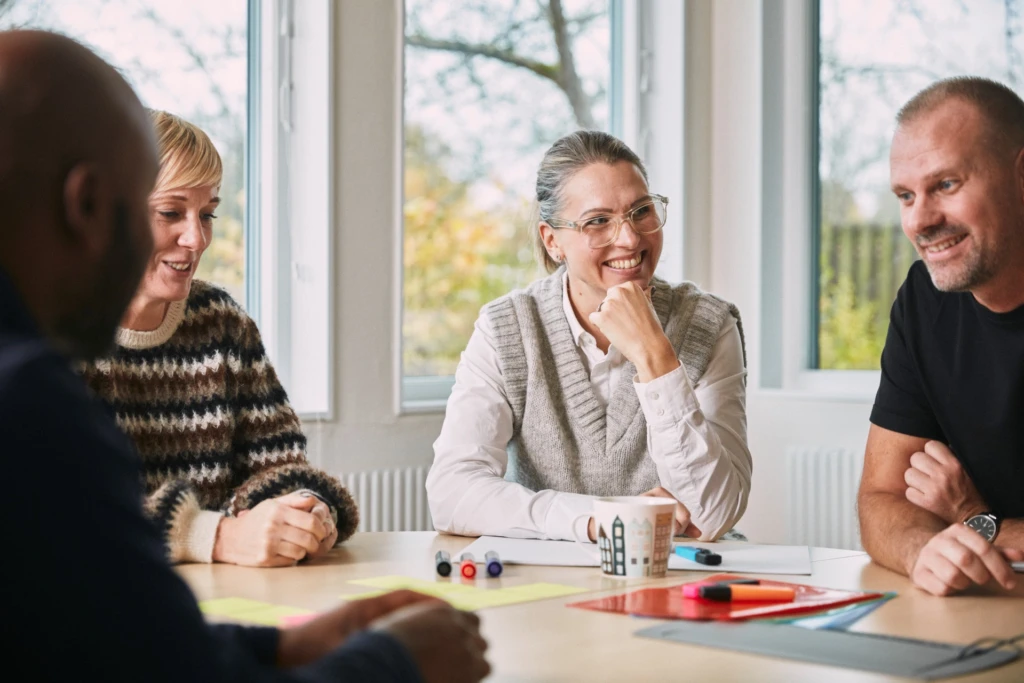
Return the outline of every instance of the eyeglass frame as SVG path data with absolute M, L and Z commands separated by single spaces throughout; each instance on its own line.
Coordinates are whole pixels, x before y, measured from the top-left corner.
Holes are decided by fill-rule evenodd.
M 597 214 L 584 220 L 572 221 L 561 219 L 551 219 L 541 216 L 541 220 L 555 229 L 572 229 L 580 234 L 584 234 L 584 228 L 581 224 L 600 216 L 618 218 L 615 229 L 610 240 L 605 244 L 589 247 L 594 249 L 601 248 L 612 244 L 617 240 L 623 224 L 628 220 L 631 228 L 637 235 L 651 235 L 661 231 L 667 221 L 667 208 L 669 204 L 669 198 L 655 193 L 650 193 L 648 197 L 650 201 L 639 205 L 622 214 Z M 666 213 L 665 221 L 655 230 L 644 232 L 638 231 L 631 216 L 635 211 L 655 203 L 660 202 L 664 205 Z

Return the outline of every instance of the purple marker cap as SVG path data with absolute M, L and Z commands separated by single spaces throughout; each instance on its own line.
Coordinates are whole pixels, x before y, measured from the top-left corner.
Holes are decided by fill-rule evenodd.
M 487 571 L 489 576 L 494 577 L 500 576 L 503 570 L 503 566 L 498 555 L 495 551 L 489 551 L 485 553 L 485 560 Z

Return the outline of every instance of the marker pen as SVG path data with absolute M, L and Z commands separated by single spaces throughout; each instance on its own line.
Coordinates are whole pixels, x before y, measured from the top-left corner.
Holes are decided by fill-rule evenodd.
M 724 585 L 760 585 L 760 580 L 756 579 L 738 578 L 719 581 L 715 581 L 709 580 L 680 585 L 680 587 L 686 596 L 688 585 L 690 588 L 690 592 L 694 595 L 686 597 L 693 597 L 697 595 L 695 589 L 701 586 Z
M 439 550 L 436 554 L 435 559 L 437 574 L 443 577 L 448 577 L 451 573 L 452 569 L 450 557 L 449 553 L 443 550 Z
M 722 560 L 720 555 L 707 549 L 681 545 L 675 547 L 675 554 L 695 562 L 706 565 L 712 566 L 721 564 Z
M 684 596 L 722 602 L 759 601 L 790 602 L 794 601 L 796 592 L 793 588 L 781 586 L 763 586 L 739 585 L 690 586 L 684 587 Z
M 476 569 L 474 557 L 471 553 L 463 553 L 460 558 L 460 573 L 464 578 L 471 579 L 475 577 L 476 573 Z
M 487 572 L 490 577 L 496 577 L 500 576 L 503 570 L 503 566 L 496 551 L 487 551 L 485 554 L 485 560 Z

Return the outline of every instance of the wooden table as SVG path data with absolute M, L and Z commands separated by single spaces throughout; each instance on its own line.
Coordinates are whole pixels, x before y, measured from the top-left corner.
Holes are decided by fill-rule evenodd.
M 481 610 L 482 629 L 491 646 L 487 654 L 494 670 L 488 681 L 513 682 L 540 681 L 790 681 L 827 682 L 901 680 L 868 673 L 634 637 L 633 632 L 656 622 L 619 615 L 563 607 L 567 603 L 637 587 L 672 585 L 701 578 L 701 573 L 670 571 L 666 579 L 615 580 L 603 577 L 597 568 L 508 566 L 500 581 L 503 587 L 541 581 L 585 587 L 593 593 Z M 320 611 L 340 603 L 340 596 L 369 590 L 348 581 L 387 575 L 401 575 L 434 580 L 434 552 L 443 548 L 454 556 L 474 539 L 423 532 L 359 533 L 324 559 L 285 569 L 256 569 L 224 565 L 184 565 L 177 568 L 200 600 L 221 597 L 241 597 Z M 900 595 L 857 623 L 852 630 L 967 644 L 988 634 L 1005 636 L 1024 632 L 1024 580 L 1011 596 L 984 587 L 954 598 L 935 598 L 915 589 L 905 578 L 872 564 L 862 552 L 813 548 L 813 576 L 765 577 L 838 588 L 896 592 Z M 961 681 L 1024 681 L 1024 658 L 994 671 L 952 680 Z

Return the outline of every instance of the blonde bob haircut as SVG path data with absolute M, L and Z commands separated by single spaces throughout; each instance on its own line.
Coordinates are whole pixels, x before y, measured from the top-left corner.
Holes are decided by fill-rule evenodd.
M 154 191 L 160 191 L 178 188 L 212 187 L 219 188 L 222 181 L 223 169 L 221 157 L 206 133 L 194 124 L 166 111 L 150 110 L 149 114 L 153 124 L 158 146 L 160 167 Z

